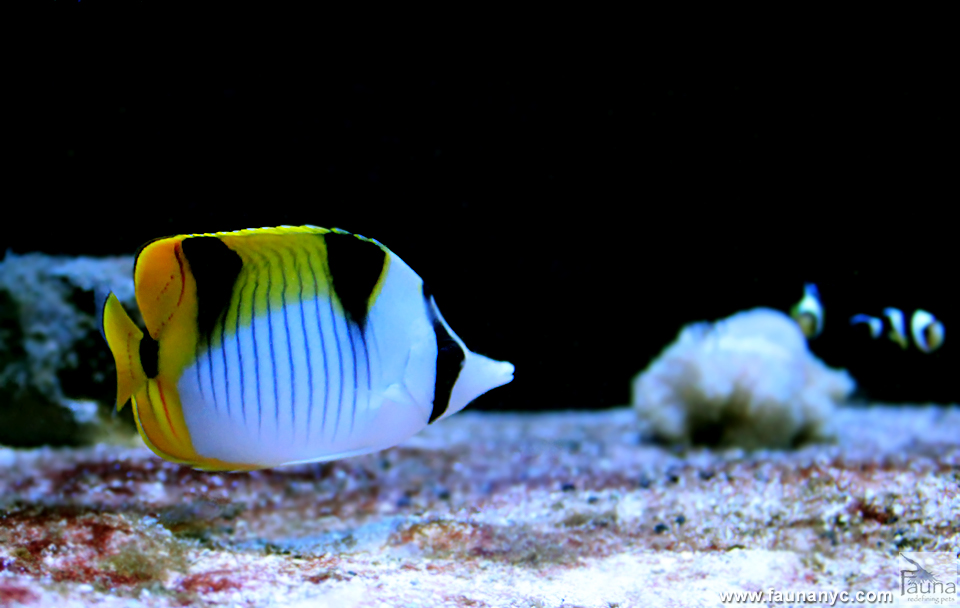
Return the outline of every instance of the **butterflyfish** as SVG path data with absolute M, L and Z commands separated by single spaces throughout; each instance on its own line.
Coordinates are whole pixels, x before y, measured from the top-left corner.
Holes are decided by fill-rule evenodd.
M 208 470 L 250 470 L 304 462 L 331 460 L 388 448 L 461 409 L 478 396 L 513 380 L 514 366 L 470 351 L 445 321 L 425 283 L 407 264 L 378 241 L 337 229 L 285 226 L 208 234 L 179 235 L 150 241 L 138 251 L 134 269 L 135 296 L 147 330 L 142 332 L 111 292 L 102 304 L 102 331 L 117 364 L 117 409 L 131 399 L 138 431 L 149 448 L 162 458 Z
M 804 335 L 809 339 L 819 336 L 823 329 L 824 317 L 824 310 L 820 300 L 819 292 L 815 284 L 807 282 L 804 286 L 804 294 L 801 300 L 791 308 L 791 315 L 795 321 L 799 324 Z

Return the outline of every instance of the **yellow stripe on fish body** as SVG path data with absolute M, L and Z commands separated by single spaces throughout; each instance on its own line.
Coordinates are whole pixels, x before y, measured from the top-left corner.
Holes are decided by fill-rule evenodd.
M 253 469 L 307 461 L 327 460 L 384 449 L 400 442 L 436 420 L 460 410 L 480 394 L 512 381 L 513 365 L 470 352 L 447 325 L 418 274 L 379 242 L 342 231 L 305 226 L 256 229 L 225 233 L 174 236 L 149 242 L 138 254 L 134 273 L 137 299 L 149 334 L 143 337 L 112 294 L 104 308 L 102 327 L 118 367 L 118 407 L 132 396 L 138 427 L 146 443 L 161 457 L 207 469 Z

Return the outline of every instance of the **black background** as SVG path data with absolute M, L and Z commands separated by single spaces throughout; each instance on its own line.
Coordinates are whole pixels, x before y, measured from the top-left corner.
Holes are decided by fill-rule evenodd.
M 172 51 L 173 40 L 135 44 L 136 34 L 95 53 L 77 33 L 8 78 L 11 172 L 0 248 L 84 255 L 131 254 L 145 241 L 161 235 L 304 223 L 347 229 L 382 241 L 430 283 L 447 321 L 472 349 L 516 364 L 516 380 L 480 399 L 475 407 L 510 409 L 596 408 L 628 403 L 630 378 L 675 337 L 682 324 L 762 305 L 786 309 L 800 298 L 805 280 L 819 285 L 826 309 L 825 333 L 810 344 L 829 364 L 850 368 L 867 398 L 895 401 L 957 401 L 955 313 L 956 87 L 942 72 L 891 49 L 785 56 L 756 49 L 741 57 L 719 57 L 711 46 L 651 54 L 627 48 L 521 54 L 467 60 L 400 60 L 386 44 L 370 61 L 296 42 L 275 46 L 244 36 L 209 44 L 207 52 Z M 947 324 L 946 346 L 931 356 L 851 334 L 846 320 L 856 312 L 877 314 L 886 306 L 929 309 Z

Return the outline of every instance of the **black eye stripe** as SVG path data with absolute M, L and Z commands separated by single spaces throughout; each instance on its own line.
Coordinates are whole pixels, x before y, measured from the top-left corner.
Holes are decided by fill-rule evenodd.
M 144 336 L 140 343 L 139 352 L 141 363 L 145 373 L 148 378 L 155 378 L 159 375 L 158 364 L 159 343 L 146 332 L 144 332 Z

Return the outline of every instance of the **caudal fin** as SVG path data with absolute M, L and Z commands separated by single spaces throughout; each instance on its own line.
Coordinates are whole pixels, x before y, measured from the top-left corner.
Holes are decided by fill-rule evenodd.
M 450 415 L 462 409 L 472 401 L 481 395 L 495 388 L 505 385 L 513 380 L 514 366 L 508 362 L 494 360 L 467 350 L 464 363 L 451 394 L 449 406 L 445 415 Z
M 130 398 L 148 380 L 140 359 L 140 344 L 144 334 L 135 324 L 123 308 L 115 294 L 110 292 L 104 301 L 101 317 L 101 331 L 114 357 L 117 371 L 117 409 L 120 410 Z

